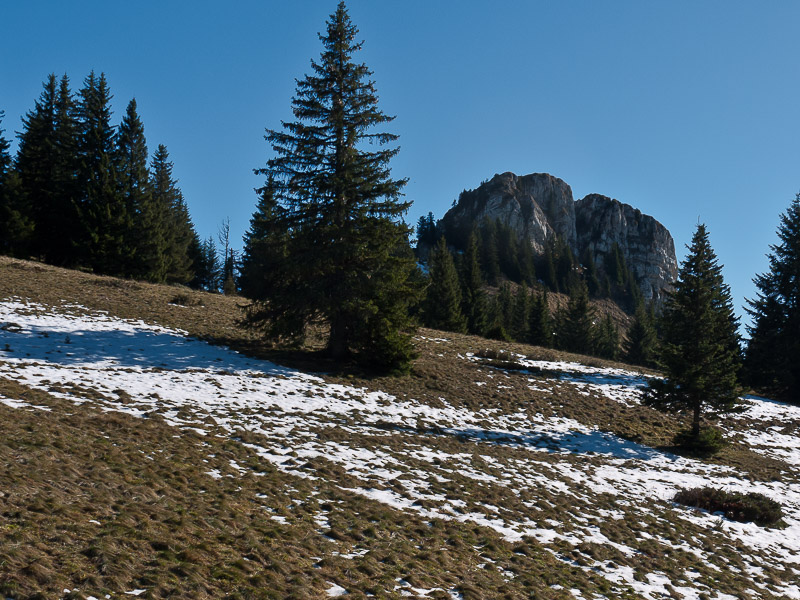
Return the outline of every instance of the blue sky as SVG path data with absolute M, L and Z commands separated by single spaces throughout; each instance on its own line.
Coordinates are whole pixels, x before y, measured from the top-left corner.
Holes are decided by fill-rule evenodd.
M 800 188 L 800 71 L 796 27 L 800 20 L 800 2 L 571 2 L 416 0 L 390 1 L 350 0 L 348 7 L 365 43 L 360 59 L 372 68 L 384 111 L 397 116 L 390 130 L 400 135 L 401 152 L 393 163 L 394 175 L 409 178 L 410 223 L 429 211 L 441 217 L 461 190 L 474 187 L 497 172 L 548 172 L 570 183 L 576 200 L 591 192 L 609 195 L 653 215 L 672 232 L 680 259 L 698 220 L 705 222 L 740 311 L 745 296 L 753 297 L 752 276 L 766 269 L 765 253 L 774 241 L 778 218 Z M 303 78 L 321 47 L 317 37 L 336 0 L 208 2 L 160 1 L 126 2 L 5 2 L 0 11 L 0 110 L 5 110 L 5 136 L 20 129 L 20 117 L 31 108 L 48 73 L 68 74 L 76 90 L 90 70 L 106 72 L 114 96 L 115 120 L 119 120 L 129 99 L 136 96 L 150 147 L 166 143 L 199 233 L 206 238 L 228 216 L 236 239 L 246 230 L 261 180 L 252 174 L 270 155 L 262 133 L 289 117 L 296 78 Z

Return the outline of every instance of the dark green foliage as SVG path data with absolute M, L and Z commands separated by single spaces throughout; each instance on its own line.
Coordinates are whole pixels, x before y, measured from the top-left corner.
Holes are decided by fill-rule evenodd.
M 740 353 L 737 323 L 728 286 L 724 283 L 721 268 L 709 243 L 705 225 L 698 225 L 686 258 L 681 265 L 674 290 L 668 297 L 662 318 L 663 338 L 660 351 L 660 363 L 665 372 L 666 380 L 653 380 L 645 395 L 644 402 L 661 410 L 690 414 L 692 418 L 692 435 L 697 437 L 700 431 L 701 415 L 705 412 L 724 413 L 734 411 L 740 405 L 737 375 L 740 364 Z
M 756 300 L 748 300 L 748 311 L 754 322 L 748 329 L 750 340 L 747 347 L 745 364 L 748 383 L 793 403 L 800 403 L 800 194 L 797 194 L 786 213 L 781 215 L 778 231 L 779 243 L 771 247 L 771 252 L 768 256 L 770 267 L 769 272 L 757 276 L 754 281 L 758 289 Z
M 136 102 L 134 98 L 128 104 L 125 115 L 120 125 L 117 140 L 117 163 L 119 183 L 126 209 L 132 218 L 133 227 L 126 231 L 126 242 L 131 248 L 131 260 L 123 273 L 156 282 L 164 281 L 165 265 L 165 213 L 154 200 L 149 180 L 148 165 L 148 153 L 143 125 L 138 115 Z
M 430 280 L 423 309 L 424 321 L 427 327 L 462 333 L 466 331 L 467 322 L 461 310 L 461 304 L 462 294 L 452 255 L 447 247 L 445 238 L 441 237 L 431 252 L 428 265 Z
M 467 320 L 467 332 L 477 335 L 484 335 L 488 322 L 488 303 L 486 295 L 483 289 L 483 281 L 479 265 L 477 235 L 474 230 L 470 235 L 462 262 L 461 276 L 462 296 L 462 312 Z
M 594 354 L 599 357 L 611 360 L 617 360 L 619 353 L 619 346 L 620 338 L 618 330 L 610 315 L 607 314 L 597 327 L 594 328 L 595 335 L 594 346 Z
M 264 298 L 275 283 L 273 279 L 278 273 L 280 263 L 286 259 L 286 231 L 278 227 L 281 208 L 275 198 L 273 181 L 269 180 L 265 186 L 259 190 L 259 201 L 250 221 L 250 227 L 244 237 L 244 248 L 241 265 L 240 286 L 242 293 L 249 298 Z
M 158 190 L 152 186 L 147 166 L 147 146 L 135 99 L 130 102 L 117 133 L 111 122 L 111 94 L 104 74 L 97 76 L 92 72 L 85 80 L 76 104 L 65 74 L 58 83 L 54 75 L 50 75 L 34 108 L 25 115 L 15 169 L 8 180 L 15 209 L 3 218 L 4 226 L 14 230 L 14 236 L 6 236 L 6 251 L 33 255 L 53 264 L 89 267 L 97 272 L 117 276 L 132 276 L 152 281 L 186 283 L 194 277 L 194 264 L 200 260 L 201 246 L 190 220 L 187 207 L 171 178 L 171 163 L 166 162 L 166 149 L 152 167 L 167 172 Z M 26 238 L 25 245 L 10 250 L 11 239 Z M 159 163 L 169 164 L 162 170 Z
M 591 354 L 594 349 L 593 321 L 595 316 L 594 309 L 589 305 L 588 293 L 585 283 L 581 282 L 572 288 L 567 306 L 559 312 L 557 319 L 557 333 L 556 340 L 558 348 L 571 352 L 583 354 Z
M 536 282 L 535 261 L 533 253 L 533 248 L 528 240 L 522 240 L 519 244 L 519 251 L 518 258 L 519 266 L 520 282 L 532 287 Z
M 422 216 L 419 218 L 416 230 L 417 242 L 418 246 L 426 246 L 431 247 L 436 243 L 439 237 L 439 233 L 433 213 L 429 212 L 427 216 Z
M 704 458 L 709 457 L 717 453 L 729 444 L 724 438 L 722 432 L 718 429 L 714 427 L 701 427 L 698 434 L 693 433 L 692 429 L 683 429 L 674 437 L 673 442 L 676 446 L 694 456 Z
M 92 72 L 84 81 L 78 105 L 78 154 L 80 158 L 79 175 L 80 190 L 79 209 L 86 242 L 84 260 L 98 273 L 114 275 L 124 274 L 132 261 L 134 254 L 130 233 L 133 229 L 133 217 L 119 182 L 114 128 L 111 123 L 111 95 L 104 73 L 98 77 Z
M 494 286 L 498 285 L 500 274 L 500 263 L 498 253 L 497 230 L 497 221 L 493 221 L 486 219 L 478 231 L 478 240 L 481 268 L 489 285 Z
M 529 328 L 529 294 L 527 286 L 523 283 L 517 290 L 515 295 L 511 323 L 511 335 L 516 340 L 523 341 L 527 339 Z
M 176 181 L 172 176 L 173 164 L 170 160 L 166 146 L 160 144 L 153 156 L 150 169 L 150 184 L 153 204 L 163 226 L 163 253 L 156 281 L 185 284 L 191 281 L 194 276 L 194 266 L 190 250 L 197 237 L 185 201 Z
M 3 136 L 3 129 L 0 129 L 0 253 L 9 255 L 24 256 L 29 248 L 30 238 L 33 232 L 33 223 L 28 214 L 22 199 L 21 183 L 17 174 L 14 170 L 9 150 L 10 144 Z M 2 124 L 4 113 L 0 110 L 0 124 Z
M 490 317 L 490 321 L 493 327 L 501 326 L 507 332 L 511 331 L 512 324 L 513 296 L 511 290 L 511 286 L 507 283 L 500 285 L 500 290 L 494 300 L 492 308 L 492 313 Z
M 584 252 L 581 262 L 584 269 L 584 279 L 586 282 L 589 295 L 592 298 L 600 297 L 602 291 L 598 271 L 591 251 L 587 248 Z
M 19 201 L 25 208 L 21 211 L 32 219 L 34 227 L 30 240 L 30 251 L 51 263 L 70 266 L 77 262 L 80 232 L 77 209 L 78 193 L 78 180 L 77 129 L 74 104 L 69 88 L 68 80 L 65 75 L 58 84 L 55 75 L 50 75 L 43 85 L 43 91 L 32 110 L 23 119 L 23 129 L 19 137 L 19 148 L 16 161 L 16 171 L 19 177 Z
M 552 345 L 552 328 L 547 294 L 546 290 L 540 294 L 533 294 L 531 299 L 528 326 L 528 336 L 526 341 L 534 345 L 549 347 Z
M 751 493 L 745 494 L 707 487 L 680 490 L 673 498 L 674 502 L 688 506 L 705 510 L 711 513 L 722 512 L 726 518 L 741 522 L 753 522 L 764 527 L 779 526 L 783 517 L 782 506 L 777 502 L 759 493 Z
M 221 269 L 222 269 L 213 238 L 210 235 L 206 240 L 198 244 L 194 251 L 195 255 L 193 261 L 195 274 L 191 286 L 213 292 L 219 291 L 221 284 Z
M 634 317 L 634 321 L 627 334 L 627 339 L 624 345 L 624 358 L 628 363 L 645 366 L 655 366 L 655 360 L 658 341 L 652 317 L 641 302 L 637 307 Z
M 275 266 L 275 285 L 252 305 L 249 315 L 250 324 L 263 328 L 268 335 L 292 342 L 301 341 L 307 324 L 318 321 L 329 325 L 328 352 L 338 360 L 355 353 L 362 360 L 371 359 L 391 369 L 406 367 L 412 356 L 408 307 L 418 300 L 416 264 L 408 242 L 409 228 L 400 220 L 411 203 L 401 200 L 401 190 L 407 181 L 392 179 L 388 165 L 399 149 L 383 147 L 398 139 L 394 134 L 373 131 L 394 119 L 381 113 L 370 69 L 352 60 L 363 44 L 356 41 L 357 32 L 342 1 L 328 22 L 325 33 L 320 35 L 324 49 L 318 62 L 312 61 L 312 73 L 298 81 L 292 107 L 295 120 L 283 123 L 283 130 L 268 130 L 266 137 L 276 155 L 258 173 L 273 178 L 274 196 L 283 208 L 274 225 L 288 232 L 286 258 Z
M 519 242 L 512 228 L 498 220 L 496 223 L 497 237 L 497 251 L 499 262 L 500 270 L 509 279 L 516 282 L 521 281 L 518 254 Z
M 543 280 L 546 286 L 552 291 L 558 292 L 559 288 L 558 279 L 555 266 L 555 261 L 553 253 L 553 248 L 551 244 L 547 244 L 542 258 L 542 262 L 539 269 L 543 276 Z

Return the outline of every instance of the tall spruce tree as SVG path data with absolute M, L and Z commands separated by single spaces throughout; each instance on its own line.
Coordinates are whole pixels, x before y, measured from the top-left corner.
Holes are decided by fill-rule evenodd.
M 3 137 L 4 130 L 0 127 L 0 254 L 24 256 L 29 248 L 30 238 L 33 232 L 33 223 L 28 214 L 22 199 L 20 180 L 13 166 L 12 158 L 9 152 L 10 142 Z M 4 112 L 0 110 L 0 126 L 4 116 Z
M 660 352 L 660 362 L 666 376 L 666 380 L 652 380 L 644 398 L 645 403 L 661 410 L 690 414 L 692 420 L 689 440 L 700 441 L 701 419 L 704 413 L 725 413 L 735 410 L 739 404 L 739 390 L 737 376 L 741 360 L 736 317 L 734 313 L 730 291 L 722 276 L 722 269 L 710 244 L 705 226 L 700 224 L 694 233 L 687 257 L 682 263 L 672 292 L 668 296 L 662 317 L 663 337 Z
M 746 375 L 749 383 L 790 402 L 800 404 L 800 194 L 796 194 L 787 212 L 781 215 L 778 230 L 779 243 L 771 246 L 771 252 L 768 256 L 770 270 L 753 279 L 758 289 L 756 300 L 748 300 L 748 312 L 752 317 L 752 325 L 748 327 L 750 337 L 745 356 Z
M 540 294 L 534 293 L 531 298 L 528 325 L 528 338 L 526 341 L 531 344 L 546 347 L 552 346 L 552 327 L 548 302 L 548 296 L 546 288 Z
M 221 266 L 215 243 L 212 236 L 210 236 L 201 242 L 197 241 L 193 241 L 193 246 L 197 244 L 196 251 L 197 255 L 194 259 L 194 278 L 191 283 L 193 287 L 199 288 L 211 292 L 215 292 L 219 291 L 221 284 Z
M 467 318 L 467 330 L 471 333 L 477 335 L 483 335 L 487 329 L 488 321 L 488 303 L 486 295 L 483 289 L 483 280 L 479 264 L 477 234 L 473 229 L 469 237 L 462 264 L 461 280 L 462 290 L 462 312 Z
M 441 237 L 430 254 L 428 266 L 430 280 L 423 308 L 424 322 L 428 327 L 461 333 L 465 332 L 467 328 L 467 322 L 461 310 L 461 291 L 457 274 L 452 255 L 447 246 L 445 238 Z
M 527 340 L 529 328 L 529 294 L 527 286 L 524 283 L 518 287 L 515 295 L 512 316 L 511 329 L 510 333 L 513 339 L 522 342 Z
M 64 222 L 60 217 L 61 206 L 57 172 L 58 155 L 56 138 L 58 89 L 56 77 L 52 73 L 43 84 L 43 89 L 32 110 L 28 112 L 22 120 L 23 128 L 19 136 L 19 146 L 16 162 L 16 170 L 20 178 L 21 192 L 24 196 L 24 201 L 35 224 L 31 251 L 51 263 L 64 264 L 70 262 L 57 246 L 58 241 L 65 234 L 69 235 L 69 230 L 62 229 Z
M 478 232 L 479 235 L 478 240 L 480 255 L 481 266 L 487 282 L 490 286 L 495 286 L 499 284 L 500 270 L 500 265 L 498 252 L 497 229 L 497 221 L 486 218 L 482 224 Z
M 243 295 L 249 298 L 263 298 L 267 296 L 270 289 L 278 283 L 273 279 L 277 274 L 280 263 L 286 259 L 286 231 L 277 226 L 281 220 L 279 213 L 282 209 L 275 198 L 274 182 L 271 178 L 264 187 L 258 190 L 259 201 L 250 221 L 250 227 L 244 237 L 244 248 L 241 265 L 240 286 Z
M 589 303 L 588 292 L 585 282 L 573 285 L 567 306 L 561 310 L 558 316 L 557 341 L 558 348 L 571 352 L 583 354 L 592 354 L 594 350 L 594 322 L 595 312 Z
M 258 173 L 274 178 L 275 196 L 284 209 L 279 222 L 288 233 L 286 258 L 278 270 L 280 281 L 251 307 L 250 322 L 265 329 L 268 334 L 296 341 L 303 337 L 306 325 L 319 319 L 329 326 L 328 352 L 338 360 L 355 353 L 364 361 L 371 361 L 392 369 L 406 367 L 413 355 L 408 307 L 418 301 L 420 291 L 415 282 L 416 263 L 407 238 L 411 229 L 401 220 L 411 203 L 400 199 L 406 180 L 392 178 L 388 165 L 399 149 L 384 147 L 398 139 L 396 135 L 375 130 L 394 119 L 380 111 L 371 72 L 364 64 L 354 62 L 354 56 L 362 47 L 343 1 L 339 3 L 320 38 L 324 49 L 318 61 L 312 61 L 313 73 L 298 81 L 292 108 L 296 120 L 283 123 L 283 130 L 268 130 L 266 137 L 276 155 Z
M 87 243 L 85 256 L 88 263 L 96 272 L 113 275 L 123 275 L 131 263 L 134 251 L 129 234 L 133 228 L 133 219 L 119 183 L 115 134 L 111 121 L 111 94 L 104 73 L 98 77 L 93 71 L 84 81 L 84 86 L 80 91 L 80 100 L 78 104 L 79 126 L 80 183 L 82 192 L 80 210 Z
M 132 99 L 127 106 L 126 113 L 119 127 L 117 139 L 117 162 L 119 182 L 126 210 L 132 217 L 132 228 L 125 233 L 125 243 L 131 246 L 130 262 L 125 269 L 125 275 L 132 275 L 152 281 L 159 282 L 163 281 L 164 230 L 163 215 L 159 214 L 151 192 L 148 168 L 148 153 L 143 125 L 137 111 L 136 99 Z
M 637 307 L 634 316 L 634 321 L 627 333 L 627 339 L 623 347 L 624 359 L 631 364 L 654 367 L 658 341 L 653 320 L 641 301 Z
M 616 360 L 619 354 L 619 345 L 620 339 L 619 332 L 610 315 L 607 313 L 598 326 L 595 326 L 594 355 L 611 360 Z
M 173 164 L 169 159 L 169 154 L 165 145 L 160 144 L 152 158 L 149 177 L 151 194 L 157 217 L 163 227 L 163 250 L 158 266 L 160 270 L 153 280 L 171 283 L 188 283 L 194 278 L 193 262 L 190 252 L 196 236 L 186 203 L 173 175 Z

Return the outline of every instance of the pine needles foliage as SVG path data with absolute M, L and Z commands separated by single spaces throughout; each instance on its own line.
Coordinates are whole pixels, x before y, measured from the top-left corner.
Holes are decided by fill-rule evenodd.
M 733 309 L 731 293 L 722 276 L 722 269 L 710 244 L 706 227 L 700 223 L 693 237 L 687 256 L 681 265 L 674 289 L 668 296 L 661 319 L 663 336 L 658 360 L 666 375 L 666 380 L 652 380 L 645 394 L 644 403 L 661 410 L 689 414 L 691 418 L 691 437 L 699 438 L 702 415 L 722 414 L 735 411 L 740 405 L 737 375 L 741 361 L 737 322 Z
M 410 334 L 413 328 L 407 310 L 418 301 L 421 289 L 408 239 L 410 228 L 401 220 L 411 203 L 400 198 L 406 179 L 393 179 L 388 165 L 399 149 L 390 146 L 398 136 L 375 129 L 394 120 L 380 111 L 371 71 L 353 57 L 363 47 L 343 1 L 339 3 L 320 38 L 324 49 L 318 61 L 312 61 L 312 73 L 297 81 L 296 92 L 291 104 L 295 120 L 283 123 L 282 130 L 267 130 L 266 138 L 275 153 L 265 168 L 255 171 L 273 181 L 274 195 L 282 209 L 275 214 L 275 227 L 286 232 L 286 256 L 272 265 L 272 285 L 251 307 L 247 320 L 270 336 L 292 343 L 301 342 L 309 324 L 324 323 L 329 329 L 327 348 L 332 358 L 343 360 L 353 356 L 363 362 L 369 361 L 388 369 L 406 369 L 413 355 Z
M 748 300 L 748 312 L 752 317 L 752 325 L 748 327 L 750 337 L 745 356 L 745 371 L 748 383 L 789 402 L 800 404 L 800 194 L 796 194 L 787 212 L 781 215 L 778 231 L 779 243 L 770 247 L 768 272 L 757 276 L 754 281 L 759 291 L 755 300 Z

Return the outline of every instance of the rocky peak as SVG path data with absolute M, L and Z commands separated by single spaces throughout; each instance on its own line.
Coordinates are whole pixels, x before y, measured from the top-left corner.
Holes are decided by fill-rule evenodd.
M 602 195 L 592 194 L 574 202 L 571 187 L 562 180 L 549 174 L 537 173 L 521 176 L 507 172 L 495 176 L 474 190 L 464 191 L 455 206 L 449 210 L 441 220 L 441 225 L 449 240 L 460 246 L 465 243 L 470 230 L 485 219 L 498 220 L 512 228 L 521 239 L 528 239 L 536 255 L 543 253 L 548 240 L 561 237 L 578 257 L 588 249 L 599 268 L 603 268 L 605 258 L 615 242 L 619 245 L 629 267 L 635 275 L 646 300 L 654 299 L 659 303 L 677 275 L 677 264 L 673 240 L 668 230 L 652 217 L 645 215 L 631 206 Z
M 495 176 L 474 190 L 463 192 L 457 204 L 442 219 L 448 237 L 465 238 L 474 225 L 481 222 L 484 218 L 497 219 L 509 225 L 520 235 L 530 240 L 535 253 L 542 253 L 547 240 L 560 236 L 574 248 L 576 241 L 575 218 L 575 204 L 570 186 L 562 180 L 549 174 L 536 173 L 522 176 L 507 172 Z
M 654 218 L 629 205 L 599 194 L 590 194 L 575 203 L 576 228 L 579 256 L 588 250 L 594 258 L 598 268 L 603 268 L 605 259 L 615 242 L 619 245 L 628 266 L 634 274 L 646 300 L 655 299 L 661 302 L 665 291 L 677 277 L 677 263 L 673 239 L 668 230 Z

